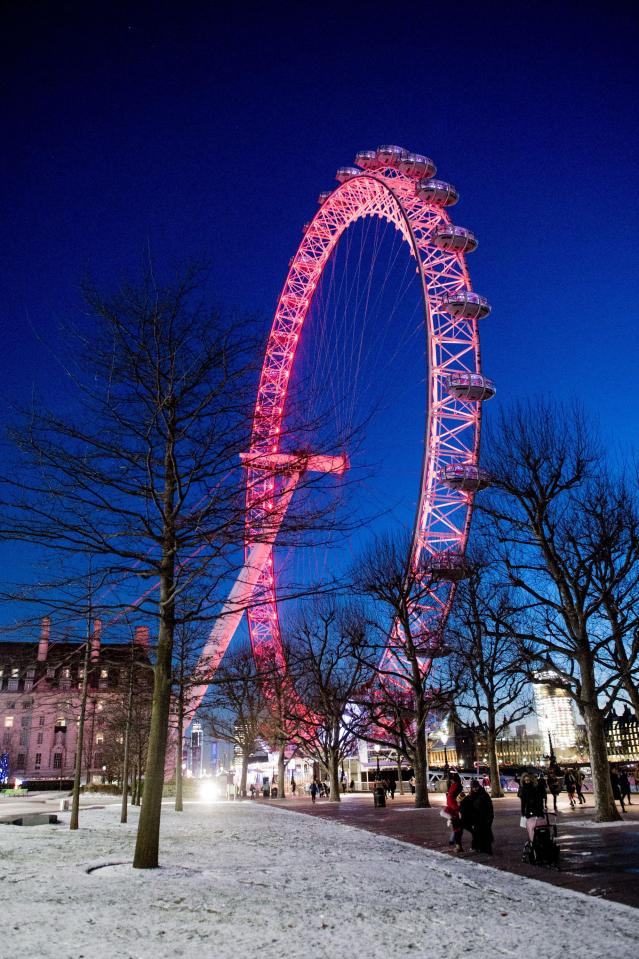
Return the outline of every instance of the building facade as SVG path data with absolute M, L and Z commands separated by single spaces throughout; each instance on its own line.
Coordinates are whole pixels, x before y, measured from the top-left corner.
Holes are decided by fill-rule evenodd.
M 76 759 L 78 723 L 85 662 L 85 643 L 64 641 L 54 642 L 51 637 L 50 619 L 43 619 L 39 642 L 0 642 L 0 754 L 8 764 L 9 778 L 38 782 L 73 779 Z M 82 781 L 89 782 L 107 778 L 114 753 L 114 737 L 118 735 L 112 718 L 125 701 L 132 664 L 142 667 L 149 665 L 148 647 L 149 635 L 147 627 L 137 627 L 133 644 L 101 644 L 101 624 L 97 620 L 90 644 L 88 675 L 88 691 L 83 742 Z M 151 669 L 139 669 L 144 683 L 152 684 Z
M 639 720 L 627 705 L 621 714 L 613 713 L 607 718 L 605 726 L 609 761 L 626 763 L 639 762 Z
M 534 701 L 539 730 L 543 738 L 545 751 L 550 755 L 551 745 L 560 758 L 564 752 L 573 752 L 577 743 L 577 727 L 572 699 L 560 683 L 560 678 L 557 673 L 550 670 L 536 673 L 536 681 L 533 685 Z

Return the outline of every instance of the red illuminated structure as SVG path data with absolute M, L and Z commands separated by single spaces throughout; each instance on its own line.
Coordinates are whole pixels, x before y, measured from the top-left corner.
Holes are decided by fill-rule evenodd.
M 247 479 L 246 564 L 213 631 L 201 660 L 210 675 L 217 667 L 246 608 L 254 657 L 282 655 L 273 550 L 277 533 L 300 476 L 307 470 L 341 473 L 348 465 L 345 457 L 301 456 L 281 449 L 288 388 L 304 323 L 327 261 L 347 228 L 364 216 L 383 219 L 399 231 L 415 261 L 420 280 L 424 331 L 427 342 L 428 412 L 419 501 L 414 523 L 412 564 L 431 576 L 433 585 L 426 603 L 416 613 L 426 634 L 438 635 L 449 611 L 456 580 L 465 575 L 464 556 L 475 493 L 489 484 L 489 477 L 478 465 L 482 402 L 495 395 L 494 384 L 481 373 L 478 322 L 491 312 L 487 299 L 473 292 L 465 258 L 478 244 L 470 230 L 452 224 L 447 209 L 459 200 L 455 187 L 434 178 L 435 167 L 430 159 L 392 145 L 358 153 L 354 165 L 337 170 L 338 188 L 320 195 L 320 208 L 305 228 L 303 238 L 292 260 L 277 306 L 266 350 L 255 407 L 250 451 L 244 457 Z M 203 685 L 196 698 L 199 703 L 206 689 Z

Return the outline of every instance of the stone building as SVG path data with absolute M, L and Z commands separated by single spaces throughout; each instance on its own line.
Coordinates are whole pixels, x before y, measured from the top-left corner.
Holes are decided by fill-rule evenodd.
M 639 722 L 636 716 L 627 705 L 621 714 L 614 712 L 606 719 L 606 733 L 608 756 L 610 762 L 639 762 Z
M 44 617 L 38 642 L 0 641 L 0 755 L 8 756 L 9 778 L 33 781 L 69 780 L 73 777 L 76 759 L 77 731 L 85 657 L 85 643 L 74 641 L 52 641 L 50 619 Z M 133 643 L 101 643 L 101 624 L 97 620 L 90 644 L 87 709 L 85 719 L 82 780 L 86 782 L 104 779 L 115 751 L 113 739 L 119 734 L 115 731 L 114 714 L 125 703 L 131 669 L 147 689 L 153 683 L 149 660 L 149 633 L 146 627 L 137 627 Z

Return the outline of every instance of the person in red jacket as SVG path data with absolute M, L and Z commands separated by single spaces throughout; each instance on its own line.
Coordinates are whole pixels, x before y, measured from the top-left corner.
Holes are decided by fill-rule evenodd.
M 454 851 L 458 853 L 463 852 L 462 841 L 463 828 L 460 810 L 460 800 L 463 794 L 463 788 L 460 776 L 455 772 L 451 772 L 448 786 L 445 810 L 447 813 L 451 823 L 452 832 L 449 841 L 449 845 L 454 846 Z

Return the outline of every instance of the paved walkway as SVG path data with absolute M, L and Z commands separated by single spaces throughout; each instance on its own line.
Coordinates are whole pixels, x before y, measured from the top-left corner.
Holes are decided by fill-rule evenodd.
M 561 849 L 561 871 L 545 869 L 520 861 L 525 835 L 519 824 L 520 808 L 518 799 L 513 795 L 494 801 L 495 815 L 494 831 L 496 839 L 493 856 L 470 854 L 469 834 L 464 834 L 465 852 L 461 858 L 475 859 L 500 870 L 526 876 L 584 893 L 639 907 L 639 794 L 634 799 L 622 824 L 598 824 L 593 821 L 592 799 L 588 797 L 587 805 L 570 810 L 566 794 L 559 796 L 558 832 Z M 356 827 L 438 851 L 449 851 L 447 826 L 440 813 L 445 797 L 440 794 L 430 795 L 431 809 L 415 809 L 412 799 L 398 795 L 382 809 L 374 809 L 372 795 L 347 794 L 339 804 L 319 799 L 314 806 L 307 797 L 266 802 L 305 814 L 343 822 Z

